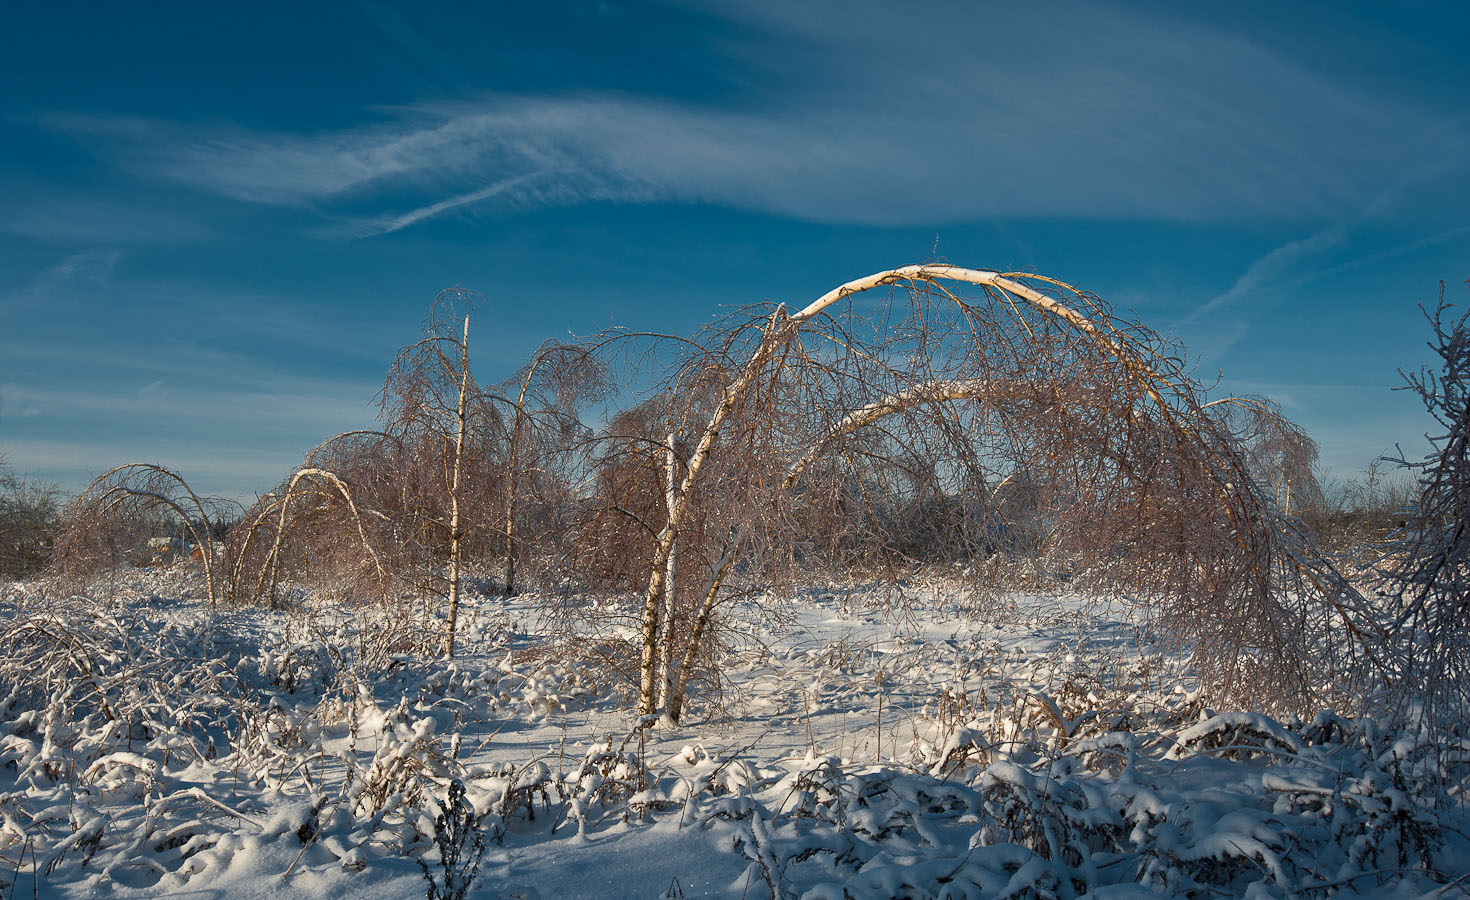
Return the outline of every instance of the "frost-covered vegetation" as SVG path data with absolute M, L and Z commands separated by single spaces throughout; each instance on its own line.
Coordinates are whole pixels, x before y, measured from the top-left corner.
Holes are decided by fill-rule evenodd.
M 180 472 L 136 462 L 103 473 L 67 507 L 11 478 L 3 536 L 20 560 L 0 608 L 0 881 L 4 895 L 167 894 L 472 897 L 653 896 L 961 897 L 1442 895 L 1468 887 L 1466 663 L 1466 322 L 1432 317 L 1445 372 L 1410 380 L 1444 430 L 1406 510 L 1373 509 L 1367 541 L 1314 477 L 1312 441 L 1264 398 L 1210 398 L 1179 362 L 1182 350 L 1083 293 L 1041 277 L 922 265 L 857 279 L 793 313 L 780 306 L 740 310 L 692 338 L 614 331 L 578 343 L 549 343 L 499 386 L 472 375 L 472 298 L 450 291 L 437 300 L 422 339 L 398 354 L 380 395 L 383 429 L 329 437 L 250 508 L 197 495 Z M 854 298 L 896 284 L 886 300 Z
M 1120 611 L 1066 595 L 1015 595 L 976 618 L 963 583 L 815 586 L 790 599 L 780 632 L 755 602 L 734 613 L 722 697 L 678 730 L 626 714 L 628 685 L 600 678 L 599 643 L 638 624 L 629 616 L 576 638 L 546 638 L 543 598 L 466 594 L 461 655 L 441 660 L 434 622 L 418 648 L 385 646 L 373 611 L 303 598 L 287 611 L 209 608 L 197 568 L 130 572 L 105 598 L 58 602 L 22 585 L 7 592 L 0 635 L 5 715 L 0 747 L 0 878 L 7 896 L 161 895 L 544 896 L 1064 897 L 1132 890 L 1174 895 L 1320 896 L 1435 891 L 1470 874 L 1463 795 L 1470 744 L 1323 712 L 1307 721 L 1209 709 L 1188 669 Z

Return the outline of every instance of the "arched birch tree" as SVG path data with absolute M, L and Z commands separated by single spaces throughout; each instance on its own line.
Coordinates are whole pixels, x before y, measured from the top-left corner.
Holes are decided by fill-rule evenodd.
M 885 271 L 847 283 L 793 312 L 782 306 L 735 315 L 707 331 L 669 380 L 661 425 L 680 435 L 683 453 L 650 471 L 678 473 L 673 486 L 663 485 L 664 510 L 642 522 L 651 535 L 642 600 L 638 706 L 641 713 L 674 712 L 673 687 L 688 683 L 670 662 L 684 657 L 672 636 L 707 634 L 709 604 L 691 587 L 686 622 L 675 630 L 668 584 L 684 531 L 707 524 L 718 505 L 737 555 L 812 537 L 794 530 L 803 503 L 824 492 L 800 490 L 818 462 L 828 475 L 860 471 L 854 456 L 929 459 L 908 469 L 921 482 L 964 474 L 972 488 L 1020 478 L 1031 484 L 1048 551 L 1067 561 L 1081 583 L 1134 596 L 1176 640 L 1187 645 L 1218 696 L 1304 709 L 1315 698 L 1321 670 L 1350 670 L 1373 643 L 1351 633 L 1365 621 L 1358 594 L 1310 549 L 1273 490 L 1260 485 L 1241 442 L 1208 407 L 1202 387 L 1186 373 L 1175 348 L 1139 323 L 1120 318 L 1096 297 L 1041 276 L 928 265 Z M 869 303 L 862 294 L 886 287 L 900 292 Z M 723 583 L 732 564 L 719 562 L 709 583 Z M 863 499 L 874 524 L 876 503 Z

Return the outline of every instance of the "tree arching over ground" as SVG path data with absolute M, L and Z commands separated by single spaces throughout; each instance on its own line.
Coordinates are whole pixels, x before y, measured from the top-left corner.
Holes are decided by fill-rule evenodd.
M 463 292 L 441 294 L 423 340 L 401 352 L 382 393 L 385 431 L 352 433 L 325 442 L 291 478 L 247 515 L 227 551 L 230 595 L 261 596 L 289 555 L 294 571 L 333 566 L 387 599 L 400 590 L 447 596 L 444 652 L 451 655 L 460 578 L 466 552 L 499 559 L 510 581 L 520 546 L 540 548 L 539 560 L 566 554 L 576 582 L 599 581 L 639 594 L 638 708 L 677 717 L 717 634 L 720 607 L 742 591 L 796 580 L 823 565 L 895 570 L 915 561 L 966 561 L 979 579 L 1008 555 L 1037 558 L 1080 588 L 1128 597 L 1169 637 L 1190 647 L 1200 673 L 1220 701 L 1303 711 L 1369 665 L 1386 675 L 1381 625 L 1352 586 L 1315 553 L 1291 513 L 1293 499 L 1311 494 L 1312 442 L 1266 401 L 1210 400 L 1180 359 L 1183 350 L 1084 291 L 1039 275 L 920 264 L 849 281 L 797 311 L 769 304 L 734 311 L 691 338 L 615 332 L 579 345 L 549 344 L 498 393 L 479 389 L 471 377 Z M 584 403 L 607 403 L 598 430 L 579 418 Z M 151 487 L 109 495 L 155 501 Z
M 228 501 L 198 496 L 179 474 L 158 464 L 130 463 L 110 469 L 93 480 L 64 512 L 52 559 L 52 572 L 66 579 L 86 579 L 123 564 L 142 564 L 138 554 L 150 538 L 169 533 L 186 534 L 203 569 L 208 600 L 213 606 L 221 589 L 222 573 L 213 538 L 218 523 L 231 519 L 239 506 Z
M 1095 296 L 1043 276 L 921 264 L 885 271 L 841 285 L 798 311 L 768 306 L 737 311 L 685 346 L 680 365 L 667 377 L 635 441 L 648 463 L 629 489 L 642 496 L 643 573 L 639 708 L 644 713 L 676 711 L 687 676 L 674 661 L 707 632 L 712 596 L 729 573 L 731 550 L 764 574 L 793 570 L 816 543 L 874 533 L 897 505 L 914 515 L 979 517 L 957 534 L 980 557 L 1005 540 L 1010 526 L 998 503 L 1003 485 L 1025 484 L 1038 544 L 1082 586 L 1125 595 L 1150 612 L 1168 636 L 1191 647 L 1197 665 L 1218 698 L 1300 711 L 1322 698 L 1318 690 L 1361 665 L 1373 645 L 1360 595 L 1315 553 L 1260 471 L 1229 412 L 1243 405 L 1208 403 L 1174 346 L 1139 323 L 1117 315 Z M 1306 438 L 1267 404 L 1254 404 L 1251 427 L 1288 443 Z M 675 574 L 674 558 L 699 560 L 705 574 L 694 579 Z M 1266 457 L 1297 460 L 1311 449 L 1308 441 Z M 666 434 L 668 450 L 661 470 L 651 449 Z M 947 501 L 966 492 L 980 500 L 967 508 Z M 867 291 L 897 287 L 875 301 Z

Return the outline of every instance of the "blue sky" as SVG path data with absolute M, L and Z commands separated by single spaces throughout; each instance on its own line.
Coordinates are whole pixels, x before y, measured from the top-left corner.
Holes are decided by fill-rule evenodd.
M 176 467 L 203 491 L 247 497 L 279 480 L 320 438 L 374 421 L 373 396 L 397 347 L 413 340 L 434 293 L 458 285 L 486 296 L 474 337 L 480 379 L 497 381 L 543 340 L 608 327 L 689 331 L 727 305 L 773 298 L 801 304 L 848 278 L 936 256 L 972 268 L 1031 269 L 1090 289 L 1185 343 L 1201 377 L 1227 391 L 1273 395 L 1315 435 L 1333 472 L 1349 475 L 1398 442 L 1417 454 L 1429 425 L 1396 374 L 1428 360 L 1418 303 L 1432 301 L 1441 279 L 1457 303 L 1470 294 L 1470 20 L 1462 3 L 899 3 L 750 1 L 738 3 L 416 4 L 21 4 L 8 9 L 0 38 L 0 446 L 13 468 L 75 488 L 109 465 L 143 459 Z

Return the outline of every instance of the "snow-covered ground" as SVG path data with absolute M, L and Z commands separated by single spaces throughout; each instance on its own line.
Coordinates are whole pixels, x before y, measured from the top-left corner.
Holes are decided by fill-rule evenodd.
M 946 897 L 1464 895 L 1470 887 L 1470 846 L 1463 795 L 1470 745 L 1452 747 L 1324 713 L 1309 722 L 1276 722 L 1254 713 L 1209 710 L 1179 659 L 1151 643 L 1120 606 L 1068 596 L 1013 596 L 975 612 L 962 589 L 941 581 L 890 588 L 817 584 L 786 602 L 749 603 L 730 612 L 720 689 L 706 685 L 680 726 L 641 722 L 629 713 L 628 611 L 608 601 L 470 596 L 459 658 L 446 664 L 401 642 L 420 615 L 302 600 L 291 612 L 207 607 L 183 572 L 137 572 L 86 597 L 60 601 L 31 584 L 8 587 L 0 612 L 0 897 L 241 897 L 519 897 Z

